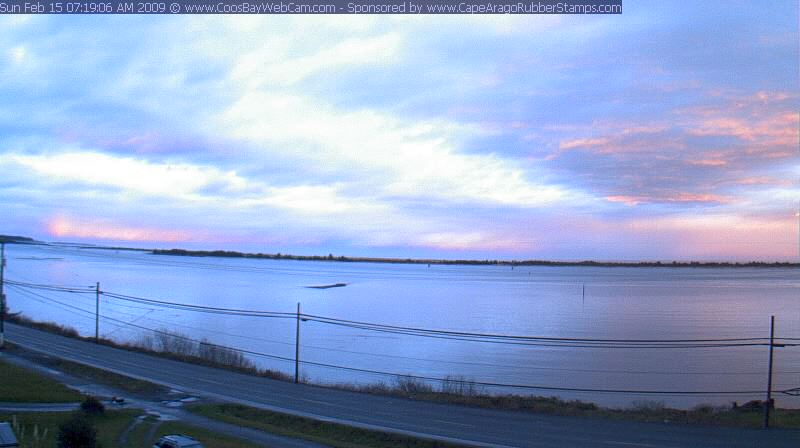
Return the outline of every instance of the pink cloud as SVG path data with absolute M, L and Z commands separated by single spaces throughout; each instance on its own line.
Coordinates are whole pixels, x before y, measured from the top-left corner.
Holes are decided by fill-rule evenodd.
M 699 166 L 723 166 L 728 164 L 727 160 L 719 159 L 702 159 L 700 160 L 692 160 L 688 161 L 689 164 Z
M 605 199 L 610 202 L 614 202 L 623 203 L 629 206 L 634 206 L 647 203 L 691 203 L 695 202 L 700 203 L 729 203 L 733 201 L 730 197 L 713 194 L 700 194 L 685 192 L 679 192 L 674 194 L 662 195 L 616 195 L 606 196 Z
M 749 177 L 740 179 L 734 182 L 739 185 L 761 185 L 784 186 L 791 186 L 792 182 L 788 180 L 771 178 L 762 176 L 757 176 L 753 177 Z
M 666 201 L 671 202 L 705 202 L 728 203 L 732 201 L 730 197 L 713 194 L 698 194 L 683 192 L 665 198 Z
M 748 96 L 728 96 L 723 104 L 683 109 L 674 112 L 682 118 L 681 123 L 689 135 L 700 136 L 716 136 L 737 138 L 753 146 L 760 147 L 760 152 L 778 151 L 782 153 L 781 149 L 774 147 L 796 146 L 800 132 L 797 127 L 800 117 L 789 100 L 797 98 L 785 92 L 772 92 L 760 91 Z
M 67 237 L 106 240 L 153 242 L 183 242 L 193 240 L 194 235 L 190 232 L 178 230 L 164 229 L 152 227 L 128 226 L 110 222 L 105 220 L 77 219 L 64 216 L 56 216 L 49 219 L 46 224 L 46 230 L 53 237 Z
M 594 137 L 584 137 L 561 140 L 557 151 L 549 156 L 549 160 L 556 158 L 563 152 L 573 150 L 579 150 L 604 155 L 629 154 L 662 152 L 666 150 L 681 151 L 686 149 L 686 145 L 679 137 L 663 135 L 670 128 L 660 123 L 596 123 L 589 129 L 585 129 L 581 131 L 597 133 L 597 129 L 605 130 L 605 135 Z M 575 129 L 570 133 L 577 133 Z
M 750 123 L 742 119 L 727 117 L 715 117 L 701 120 L 696 124 L 691 124 L 692 128 L 687 132 L 691 135 L 698 136 L 732 136 L 740 138 L 744 140 L 751 141 L 755 139 L 756 132 L 753 128 Z
M 639 196 L 619 195 L 614 195 L 612 196 L 608 196 L 604 198 L 611 202 L 616 202 L 623 203 L 629 206 L 635 206 L 643 202 L 647 202 L 647 198 Z
M 621 130 L 621 135 L 651 134 L 662 133 L 668 130 L 670 128 L 662 124 L 640 124 L 636 125 L 629 125 L 625 127 Z
M 606 146 L 609 142 L 609 138 L 582 138 L 580 139 L 575 139 L 563 141 L 560 143 L 559 148 L 563 150 L 566 150 L 578 148 L 585 148 L 602 146 Z
M 791 96 L 789 93 L 781 91 L 773 92 L 763 91 L 759 91 L 751 97 L 753 101 L 754 100 L 762 103 L 763 104 L 769 104 L 777 102 L 781 102 L 791 98 Z
M 689 258 L 700 259 L 718 259 L 731 258 L 747 260 L 758 259 L 797 259 L 797 218 L 788 213 L 783 216 L 766 216 L 760 217 L 729 215 L 685 216 L 677 216 L 631 220 L 626 228 L 635 233 L 649 235 L 654 241 L 659 240 L 670 243 L 667 251 Z

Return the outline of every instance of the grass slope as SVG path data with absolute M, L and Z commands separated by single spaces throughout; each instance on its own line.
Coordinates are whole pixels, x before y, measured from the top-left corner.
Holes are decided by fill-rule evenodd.
M 156 420 L 147 418 L 130 432 L 127 442 L 123 446 L 119 443 L 120 437 L 125 429 L 142 414 L 142 410 L 132 409 L 130 410 L 107 411 L 102 415 L 90 418 L 98 432 L 98 442 L 103 447 L 134 448 L 151 447 L 162 435 L 173 434 L 186 434 L 198 439 L 206 448 L 255 448 L 259 446 L 239 439 L 226 436 L 201 428 L 174 421 L 165 422 L 159 425 L 152 437 L 148 437 Z M 27 413 L 0 414 L 0 421 L 14 422 L 13 427 L 20 443 L 20 448 L 48 448 L 56 446 L 56 441 L 59 425 L 71 418 L 74 414 L 63 412 L 25 412 Z
M 33 412 L 28 413 L 0 414 L 0 421 L 16 421 L 16 427 L 15 431 L 18 439 L 21 443 L 19 448 L 29 448 L 52 447 L 56 446 L 56 441 L 59 425 L 71 418 L 73 414 L 65 412 Z M 98 432 L 98 441 L 105 447 L 117 447 L 117 438 L 132 420 L 142 413 L 138 410 L 124 410 L 122 411 L 107 411 L 104 415 L 92 417 L 92 421 Z
M 237 425 L 295 438 L 304 439 L 338 448 L 386 448 L 403 447 L 426 448 L 444 448 L 461 446 L 453 444 L 351 427 L 334 423 L 324 422 L 306 418 L 287 415 L 235 404 L 216 404 L 214 405 L 196 405 L 188 407 L 187 410 L 206 417 Z
M 79 402 L 84 398 L 81 394 L 68 388 L 60 383 L 32 370 L 20 367 L 0 360 L 0 397 L 0 402 L 33 403 L 48 403 Z

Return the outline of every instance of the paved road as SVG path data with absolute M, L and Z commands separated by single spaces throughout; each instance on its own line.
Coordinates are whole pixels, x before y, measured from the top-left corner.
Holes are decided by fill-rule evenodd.
M 126 397 L 124 405 L 114 404 L 109 400 L 104 403 L 107 409 L 137 409 L 158 417 L 160 421 L 178 420 L 196 427 L 203 428 L 222 434 L 249 441 L 254 444 L 272 448 L 324 448 L 324 446 L 310 441 L 285 437 L 208 418 L 189 412 L 174 404 L 179 403 L 184 404 L 179 400 L 149 400 L 131 397 L 123 391 L 107 386 L 89 383 L 84 380 L 65 373 L 36 364 L 31 364 L 32 360 L 23 357 L 13 356 L 0 352 L 0 360 L 35 369 L 59 382 L 82 393 L 100 397 L 111 397 L 115 396 Z M 80 408 L 80 403 L 22 403 L 0 402 L 0 413 L 17 412 L 71 412 Z M 176 399 L 185 394 L 176 394 Z
M 672 448 L 685 447 L 725 448 L 746 447 L 800 447 L 800 431 L 724 428 L 613 421 L 598 419 L 563 417 L 463 407 L 362 394 L 305 385 L 299 385 L 168 360 L 81 341 L 14 325 L 6 324 L 6 335 L 9 341 L 27 348 L 199 395 L 297 415 L 362 427 L 479 446 L 552 448 L 611 447 Z

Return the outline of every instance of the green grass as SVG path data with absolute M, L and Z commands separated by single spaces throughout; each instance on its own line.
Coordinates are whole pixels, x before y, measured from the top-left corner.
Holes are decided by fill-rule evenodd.
M 699 405 L 689 410 L 672 409 L 659 404 L 655 406 L 634 406 L 623 409 L 599 407 L 594 403 L 531 395 L 492 395 L 485 393 L 481 387 L 462 377 L 447 378 L 440 389 L 435 389 L 430 385 L 408 377 L 398 377 L 395 384 L 380 383 L 369 385 L 338 384 L 330 387 L 363 393 L 466 406 L 555 415 L 589 417 L 650 422 L 746 427 L 760 427 L 762 423 L 762 409 L 733 409 L 726 407 Z M 41 362 L 54 368 L 135 394 L 154 397 L 168 391 L 164 387 L 87 366 L 66 361 L 56 361 L 49 358 Z M 800 410 L 777 408 L 771 412 L 771 427 L 800 429 Z M 38 323 L 25 318 L 18 318 L 22 324 L 74 337 L 70 328 L 48 323 Z M 116 344 L 101 340 L 101 342 L 121 348 L 197 363 L 198 359 L 149 351 L 141 348 Z M 272 372 L 228 367 L 228 369 L 250 374 L 282 379 L 289 378 Z M 199 364 L 211 365 L 204 361 Z
M 151 416 L 146 416 L 144 420 L 135 426 L 128 435 L 128 442 L 118 448 L 127 448 L 150 447 L 155 442 L 149 439 L 147 436 L 152 426 L 157 420 L 157 419 Z
M 391 396 L 415 400 L 484 408 L 517 411 L 542 414 L 650 422 L 760 428 L 763 423 L 763 409 L 759 403 L 753 402 L 734 410 L 731 406 L 717 406 L 702 404 L 687 410 L 669 408 L 662 403 L 653 401 L 635 402 L 628 408 L 605 408 L 589 402 L 531 395 L 488 395 L 468 382 L 457 378 L 446 382 L 445 390 L 455 390 L 461 393 L 437 390 L 428 384 L 411 378 L 399 377 L 395 385 L 377 384 L 363 386 L 337 385 L 338 388 L 364 393 Z M 771 411 L 770 425 L 774 427 L 795 429 L 800 428 L 800 409 L 777 408 Z
M 35 371 L 2 361 L 0 361 L 0 402 L 15 402 L 19 403 L 26 402 L 79 402 L 84 398 L 81 394 L 68 388 L 60 383 Z
M 155 421 L 149 417 L 135 427 L 128 436 L 127 444 L 123 447 L 118 442 L 121 435 L 134 419 L 142 414 L 142 410 L 122 410 L 118 411 L 106 411 L 104 415 L 90 418 L 98 432 L 98 442 L 104 448 L 136 448 L 149 447 L 163 435 L 172 434 L 187 434 L 199 440 L 208 448 L 255 448 L 259 446 L 239 439 L 222 435 L 200 428 L 175 421 L 166 422 L 160 425 L 152 438 L 148 439 L 147 435 Z M 62 412 L 32 412 L 26 413 L 0 414 L 0 421 L 16 421 L 15 432 L 20 442 L 20 448 L 49 448 L 55 446 L 59 425 L 71 418 L 74 414 Z
M 453 444 L 351 427 L 344 425 L 288 415 L 254 408 L 241 405 L 227 404 L 201 405 L 188 406 L 188 411 L 210 418 L 241 426 L 290 437 L 304 439 L 338 448 L 384 448 L 403 447 L 426 448 L 444 448 L 461 446 Z
M 620 410 L 616 409 L 601 409 L 598 416 L 624 420 L 634 420 L 650 422 L 663 422 L 721 426 L 761 428 L 763 421 L 763 408 L 745 408 L 733 409 L 727 406 L 700 405 L 688 410 L 679 410 L 666 407 L 657 402 L 644 402 L 646 403 L 635 404 L 632 408 Z M 770 427 L 794 429 L 800 428 L 800 410 L 779 408 L 770 410 Z
M 136 379 L 97 368 L 64 360 L 52 359 L 48 364 L 53 368 L 64 372 L 74 376 L 89 380 L 96 383 L 112 387 L 134 395 L 143 396 L 156 396 L 169 392 L 168 388 L 146 381 Z
M 55 447 L 59 425 L 71 418 L 73 414 L 62 412 L 34 412 L 29 413 L 0 414 L 0 421 L 17 421 L 17 427 L 15 431 L 20 442 L 20 448 L 32 448 Z M 108 448 L 117 446 L 117 438 L 132 420 L 142 413 L 138 410 L 123 410 L 121 411 L 108 411 L 103 415 L 90 418 L 98 431 L 98 440 L 104 447 Z
M 158 397 L 170 391 L 169 389 L 151 382 L 136 379 L 94 367 L 26 350 L 10 343 L 6 343 L 4 350 L 26 359 L 33 363 L 66 373 L 79 378 L 115 388 L 131 394 L 147 398 Z M 77 400 L 68 401 L 79 401 L 83 398 L 79 395 Z

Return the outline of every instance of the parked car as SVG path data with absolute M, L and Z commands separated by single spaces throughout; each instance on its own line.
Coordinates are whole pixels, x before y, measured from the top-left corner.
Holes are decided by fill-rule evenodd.
M 14 448 L 19 447 L 18 441 L 16 437 L 12 427 L 10 423 L 4 422 L 0 422 L 0 447 L 5 448 Z
M 153 446 L 153 448 L 203 448 L 203 445 L 198 441 L 190 436 L 178 434 L 179 435 L 167 435 L 162 437 Z

